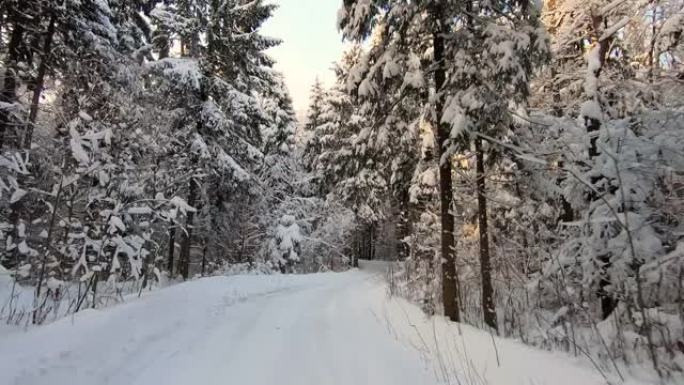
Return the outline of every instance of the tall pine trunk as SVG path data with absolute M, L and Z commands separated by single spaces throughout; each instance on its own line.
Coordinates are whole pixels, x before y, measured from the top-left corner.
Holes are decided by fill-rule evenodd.
M 441 227 L 442 283 L 442 297 L 445 316 L 453 321 L 460 322 L 460 311 L 458 302 L 457 277 L 455 258 L 454 219 L 450 211 L 453 193 L 451 163 L 447 156 L 444 160 L 445 146 L 449 138 L 449 127 L 441 122 L 444 106 L 443 88 L 446 82 L 446 75 L 444 65 L 444 52 L 445 48 L 442 11 L 441 6 L 437 5 L 432 10 L 436 28 L 433 34 L 434 56 L 435 71 L 434 76 L 437 95 L 435 106 L 435 122 L 437 134 L 437 147 L 439 167 L 440 185 Z
M 494 299 L 494 293 L 492 283 L 492 271 L 490 257 L 488 229 L 487 214 L 486 183 L 485 178 L 484 155 L 482 147 L 482 140 L 479 136 L 475 138 L 476 161 L 476 177 L 478 210 L 480 258 L 482 299 L 482 309 L 485 323 L 497 331 L 497 320 Z

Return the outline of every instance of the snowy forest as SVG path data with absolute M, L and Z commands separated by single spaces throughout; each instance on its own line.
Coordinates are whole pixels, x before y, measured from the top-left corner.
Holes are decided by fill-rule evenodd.
M 32 329 L 90 309 L 106 308 L 146 291 L 203 277 L 243 274 L 277 275 L 330 274 L 356 269 L 363 260 L 395 261 L 386 276 L 389 294 L 418 306 L 426 317 L 438 316 L 528 345 L 583 359 L 609 383 L 628 382 L 635 370 L 654 384 L 684 380 L 684 0 L 324 0 L 339 3 L 336 26 L 347 49 L 333 66 L 335 84 L 315 83 L 304 118 L 298 120 L 284 77 L 267 51 L 282 41 L 261 33 L 262 24 L 278 11 L 277 2 L 257 0 L 0 0 L 0 323 Z

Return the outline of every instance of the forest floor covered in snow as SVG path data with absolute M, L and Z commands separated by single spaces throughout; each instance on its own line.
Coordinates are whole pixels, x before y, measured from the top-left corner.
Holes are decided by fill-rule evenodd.
M 3 328 L 0 337 L 0 376 L 3 384 L 89 385 L 94 384 L 201 384 L 284 385 L 369 384 L 416 385 L 443 384 L 590 385 L 607 383 L 606 379 L 587 362 L 562 354 L 554 354 L 534 349 L 513 341 L 500 339 L 474 328 L 447 322 L 440 318 L 428 318 L 416 307 L 401 299 L 390 298 L 381 273 L 358 271 L 294 276 L 285 275 L 216 277 L 200 279 L 144 294 L 125 303 L 101 310 L 87 310 L 46 325 L 25 330 Z

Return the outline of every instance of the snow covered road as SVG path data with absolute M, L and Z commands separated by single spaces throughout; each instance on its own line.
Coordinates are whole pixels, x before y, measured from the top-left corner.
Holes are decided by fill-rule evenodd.
M 0 345 L 0 378 L 4 377 L 3 384 L 81 384 L 85 385 L 100 384 L 279 384 L 283 385 L 332 384 L 429 384 L 434 382 L 415 352 L 393 340 L 373 313 L 365 291 L 377 286 L 376 278 L 357 272 L 342 274 L 325 274 L 306 276 L 249 276 L 208 278 L 187 283 L 149 294 L 141 299 L 100 311 L 89 311 L 25 333 L 19 332 L 6 336 Z
M 160 290 L 109 309 L 84 311 L 73 317 L 27 331 L 16 331 L 0 339 L 0 383 L 27 385 L 163 384 L 318 385 L 336 384 L 357 385 L 426 385 L 456 381 L 456 374 L 464 383 L 517 384 L 604 384 L 600 376 L 585 366 L 504 340 L 497 342 L 502 365 L 498 368 L 489 335 L 466 327 L 463 335 L 456 337 L 449 333 L 458 330 L 451 324 L 427 320 L 416 308 L 402 301 L 388 300 L 385 285 L 378 276 L 358 271 L 302 276 L 246 276 L 206 278 Z M 455 352 L 465 341 L 469 337 L 467 358 Z M 445 339 L 456 341 L 452 347 Z

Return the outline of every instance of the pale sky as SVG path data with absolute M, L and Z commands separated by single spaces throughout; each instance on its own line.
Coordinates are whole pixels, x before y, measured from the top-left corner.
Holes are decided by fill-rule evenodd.
M 281 38 L 284 42 L 279 46 L 266 51 L 277 61 L 276 69 L 284 73 L 286 82 L 298 115 L 306 111 L 308 104 L 308 98 L 310 89 L 317 77 L 324 83 L 330 85 L 334 79 L 334 75 L 330 69 L 333 62 L 339 59 L 343 51 L 342 39 L 336 28 L 337 12 L 343 0 L 271 0 L 270 2 L 279 5 L 273 17 L 263 25 L 262 34 L 266 36 Z

